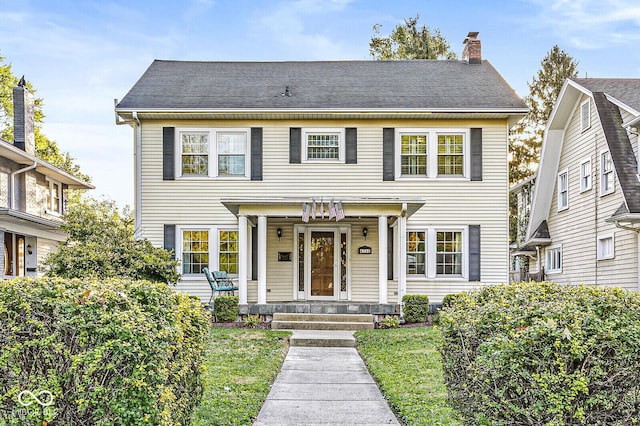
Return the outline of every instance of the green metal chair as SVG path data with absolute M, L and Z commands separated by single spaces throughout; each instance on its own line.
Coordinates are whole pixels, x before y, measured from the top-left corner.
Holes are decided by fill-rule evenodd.
M 210 285 L 212 292 L 211 297 L 208 303 L 210 304 L 217 292 L 219 294 L 222 292 L 230 292 L 232 293 L 238 290 L 238 286 L 234 285 L 231 279 L 227 275 L 226 271 L 214 271 L 211 273 L 208 268 L 204 267 L 203 271 Z

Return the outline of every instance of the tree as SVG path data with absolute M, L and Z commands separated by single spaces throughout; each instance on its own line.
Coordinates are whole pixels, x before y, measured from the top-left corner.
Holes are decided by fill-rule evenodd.
M 120 212 L 112 200 L 99 200 L 77 196 L 70 198 L 68 210 L 64 217 L 65 220 L 60 229 L 68 234 L 68 239 L 60 244 L 57 251 L 47 256 L 43 263 L 48 269 L 47 275 L 68 278 L 111 278 L 122 277 L 174 283 L 179 279 L 178 263 L 167 250 L 155 247 L 146 239 L 136 241 L 134 237 L 133 217 L 127 207 Z
M 509 141 L 510 158 L 509 163 L 509 174 L 510 186 L 520 182 L 535 174 L 538 165 L 545 128 L 560 91 L 566 79 L 577 77 L 578 73 L 577 67 L 578 63 L 565 51 L 554 45 L 541 62 L 541 67 L 528 85 L 530 93 L 523 99 L 529 108 L 529 112 L 516 126 L 512 131 Z M 510 239 L 515 242 L 517 235 L 517 204 L 514 196 L 510 195 Z
M 374 24 L 373 29 L 374 33 L 369 44 L 370 54 L 375 60 L 401 60 L 424 59 L 456 59 L 458 55 L 450 49 L 450 45 L 437 29 L 432 32 L 427 26 L 418 27 L 419 14 L 414 18 L 409 18 L 405 19 L 403 24 L 398 24 L 389 36 L 380 36 L 381 24 Z
M 43 105 L 44 103 L 42 98 L 35 98 L 34 118 L 35 124 L 35 141 L 36 155 L 40 158 L 66 171 L 71 174 L 88 182 L 90 181 L 90 177 L 82 172 L 79 165 L 74 162 L 74 158 L 67 152 L 61 152 L 56 142 L 46 137 L 41 131 L 41 126 L 44 120 Z M 18 83 L 19 79 L 13 74 L 11 64 L 4 62 L 5 58 L 0 55 L 0 137 L 8 141 L 13 141 L 13 117 L 14 111 L 12 98 L 13 96 L 13 89 Z M 35 94 L 35 90 L 30 82 L 26 81 L 25 87 L 32 93 Z

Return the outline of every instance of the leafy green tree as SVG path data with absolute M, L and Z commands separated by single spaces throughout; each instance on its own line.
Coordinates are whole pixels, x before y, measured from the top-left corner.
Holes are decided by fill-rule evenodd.
M 98 200 L 91 198 L 70 197 L 68 209 L 60 229 L 68 234 L 68 239 L 60 244 L 57 251 L 47 256 L 43 263 L 48 269 L 47 275 L 68 278 L 128 278 L 175 283 L 179 277 L 177 261 L 172 258 L 172 254 L 164 249 L 155 247 L 146 239 L 136 241 L 134 237 L 134 220 L 128 207 L 120 211 L 112 200 Z
M 409 18 L 405 19 L 403 24 L 398 24 L 389 36 L 380 36 L 381 24 L 374 24 L 373 29 L 374 34 L 369 44 L 370 54 L 375 60 L 401 60 L 424 59 L 457 59 L 456 53 L 451 50 L 449 44 L 441 34 L 439 29 L 432 31 L 426 26 L 418 27 L 419 14 L 414 18 Z
M 90 177 L 82 172 L 79 165 L 74 162 L 74 158 L 67 152 L 61 152 L 56 142 L 46 137 L 41 131 L 41 126 L 44 120 L 43 107 L 44 103 L 42 98 L 35 98 L 34 118 L 35 122 L 35 141 L 36 155 L 46 161 L 66 171 L 71 174 L 88 182 L 90 181 Z M 14 112 L 13 103 L 13 88 L 19 83 L 19 78 L 14 75 L 12 71 L 12 67 L 10 63 L 5 63 L 5 58 L 0 55 L 0 137 L 8 141 L 13 141 L 13 116 Z M 35 90 L 30 82 L 27 80 L 25 86 L 30 92 L 35 94 Z

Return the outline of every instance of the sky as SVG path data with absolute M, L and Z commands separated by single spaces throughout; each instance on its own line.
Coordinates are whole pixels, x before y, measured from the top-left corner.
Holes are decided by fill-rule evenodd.
M 133 130 L 129 125 L 115 125 L 114 99 L 122 99 L 154 59 L 230 61 L 335 60 L 370 60 L 369 46 L 374 24 L 381 24 L 380 35 L 387 35 L 406 18 L 420 16 L 419 24 L 440 32 L 460 57 L 467 32 L 478 31 L 482 46 L 482 57 L 491 63 L 522 98 L 529 93 L 528 85 L 541 67 L 541 61 L 556 44 L 578 62 L 579 77 L 640 78 L 640 2 L 636 0 L 236 0 L 96 0 L 0 0 L 0 54 L 18 77 L 24 75 L 44 101 L 44 134 L 57 142 L 62 151 L 69 152 L 96 186 L 91 195 L 116 201 L 120 207 L 133 206 Z

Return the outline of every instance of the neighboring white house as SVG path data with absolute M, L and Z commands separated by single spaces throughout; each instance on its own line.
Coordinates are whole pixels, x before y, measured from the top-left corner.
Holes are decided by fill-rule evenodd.
M 639 289 L 639 263 L 638 242 L 640 227 L 640 181 L 638 177 L 638 129 L 640 121 L 640 79 L 611 79 L 586 78 L 567 80 L 560 92 L 546 129 L 525 246 L 538 249 L 541 253 L 536 268 L 544 271 L 546 279 L 563 283 L 617 286 L 633 290 Z
M 59 230 L 65 210 L 68 189 L 89 189 L 94 187 L 57 167 L 37 157 L 35 151 L 34 119 L 33 115 L 34 105 L 33 95 L 22 84 L 13 89 L 14 115 L 14 141 L 10 142 L 0 139 L 0 244 L 4 248 L 0 253 L 0 278 L 8 278 L 24 276 L 36 276 L 43 273 L 38 268 L 39 262 L 49 253 L 56 248 L 59 242 L 66 239 L 66 234 Z
M 135 190 L 136 230 L 154 244 L 174 251 L 181 264 L 182 277 L 177 288 L 208 300 L 211 291 L 201 269 L 226 270 L 239 285 L 240 305 L 266 306 L 281 302 L 349 302 L 362 312 L 396 304 L 407 293 L 427 294 L 432 302 L 439 303 L 444 295 L 473 288 L 484 283 L 500 283 L 508 281 L 508 135 L 510 127 L 527 112 L 527 107 L 489 62 L 482 60 L 477 32 L 468 34 L 462 60 L 275 62 L 192 62 L 155 60 L 115 108 L 119 123 L 133 126 L 136 157 Z

